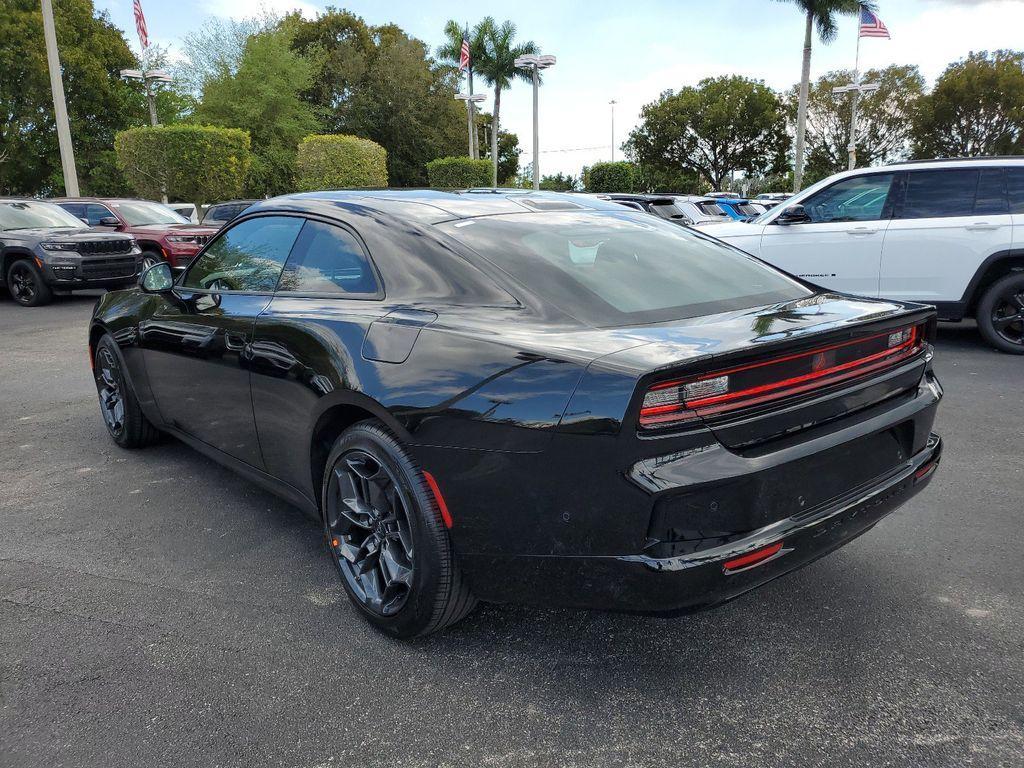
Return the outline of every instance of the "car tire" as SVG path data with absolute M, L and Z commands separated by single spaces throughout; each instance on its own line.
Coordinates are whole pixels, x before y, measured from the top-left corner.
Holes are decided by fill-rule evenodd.
M 15 302 L 23 306 L 30 307 L 40 306 L 50 303 L 53 297 L 53 291 L 46 283 L 40 270 L 32 260 L 27 258 L 15 260 L 9 267 L 6 277 L 8 290 Z
M 134 392 L 123 370 L 123 360 L 112 337 L 105 333 L 96 345 L 93 363 L 93 370 L 99 398 L 101 411 L 108 433 L 117 445 L 126 449 L 140 448 L 158 442 L 161 432 L 152 424 L 142 411 Z
M 459 621 L 474 609 L 476 602 L 458 567 L 447 527 L 425 475 L 394 435 L 375 421 L 354 424 L 338 438 L 327 460 L 322 487 L 323 522 L 326 542 L 345 590 L 356 609 L 370 624 L 393 637 L 407 639 L 435 632 Z
M 985 290 L 976 308 L 975 316 L 979 332 L 986 342 L 998 350 L 1012 354 L 1024 354 L 1024 272 L 1014 272 L 997 280 Z
M 142 253 L 140 257 L 140 274 L 153 265 L 165 261 L 164 257 L 160 254 L 156 252 L 147 250 Z

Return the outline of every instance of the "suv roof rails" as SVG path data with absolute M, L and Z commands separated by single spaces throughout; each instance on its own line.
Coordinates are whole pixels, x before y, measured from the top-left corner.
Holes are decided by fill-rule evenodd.
M 998 156 L 953 157 L 949 158 L 933 158 L 913 160 L 905 160 L 889 163 L 889 165 L 897 165 L 950 162 L 965 162 L 995 160 L 1011 160 L 1024 161 L 1024 155 L 1000 155 Z

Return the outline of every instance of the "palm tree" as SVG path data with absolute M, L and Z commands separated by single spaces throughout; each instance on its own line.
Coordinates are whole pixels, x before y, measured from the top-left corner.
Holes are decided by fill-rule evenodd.
M 444 27 L 445 43 L 438 47 L 437 53 L 439 60 L 457 67 L 460 61 L 463 36 L 467 31 L 454 20 L 449 20 Z M 484 22 L 479 22 L 468 34 L 468 40 L 470 47 L 470 67 L 467 73 L 469 92 L 473 93 L 473 71 L 477 64 L 486 54 L 486 36 L 487 28 Z M 470 132 L 470 156 L 474 159 L 478 159 L 479 155 L 476 143 L 475 117 L 476 105 L 468 101 L 471 117 L 471 125 L 475 127 Z
M 806 20 L 801 79 L 799 94 L 796 136 L 794 180 L 794 192 L 799 191 L 802 185 L 808 94 L 809 89 L 812 34 L 816 27 L 821 42 L 827 44 L 834 39 L 838 31 L 836 20 L 836 14 L 850 15 L 858 14 L 862 4 L 874 11 L 875 3 L 856 0 L 780 0 L 784 2 L 793 2 L 804 12 Z
M 514 78 L 532 82 L 532 72 L 528 69 L 516 67 L 514 63 L 518 57 L 539 52 L 537 46 L 531 41 L 515 44 L 516 26 L 512 21 L 504 21 L 499 27 L 492 17 L 487 17 L 477 25 L 483 27 L 486 44 L 484 54 L 478 62 L 476 70 L 486 82 L 494 88 L 494 99 L 491 137 L 492 185 L 496 187 L 498 183 L 498 136 L 500 128 L 500 101 L 501 91 L 508 88 Z

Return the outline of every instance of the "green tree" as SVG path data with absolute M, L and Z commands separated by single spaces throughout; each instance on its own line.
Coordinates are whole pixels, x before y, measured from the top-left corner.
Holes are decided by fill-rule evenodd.
M 277 195 L 295 189 L 295 159 L 298 143 L 319 128 L 311 106 L 299 97 L 312 83 L 313 65 L 291 48 L 292 32 L 284 26 L 258 33 L 248 38 L 235 73 L 225 72 L 206 80 L 195 116 L 198 123 L 245 129 L 252 138 L 253 155 L 244 190 L 247 196 Z
M 781 0 L 794 3 L 805 16 L 805 26 L 801 78 L 798 93 L 798 106 L 796 124 L 796 138 L 794 184 L 794 191 L 799 191 L 802 183 L 804 160 L 806 116 L 810 78 L 811 51 L 814 30 L 817 30 L 820 41 L 824 44 L 831 42 L 838 32 L 836 16 L 858 14 L 862 5 L 874 10 L 875 4 L 866 0 Z
M 486 186 L 489 180 L 491 164 L 486 160 L 480 159 L 476 160 L 463 156 L 434 159 L 426 164 L 430 186 L 439 189 L 456 189 Z
M 484 37 L 486 42 L 484 54 L 477 64 L 476 71 L 494 89 L 493 122 L 497 129 L 491 133 L 492 185 L 497 186 L 500 177 L 499 160 L 500 154 L 498 144 L 500 132 L 500 104 L 502 91 L 510 87 L 513 79 L 533 81 L 531 70 L 516 67 L 514 63 L 517 58 L 524 55 L 538 53 L 537 46 L 531 41 L 515 43 L 516 29 L 515 23 L 506 20 L 500 26 L 489 16 L 479 23 L 484 31 Z
M 370 138 L 386 149 L 390 183 L 395 186 L 421 186 L 427 183 L 425 164 L 434 158 L 458 154 L 466 144 L 465 108 L 454 98 L 458 78 L 455 69 L 432 60 L 425 44 L 394 25 L 370 26 L 354 14 L 330 9 L 313 21 L 291 16 L 286 21 L 295 27 L 294 49 L 314 62 L 313 82 L 304 95 L 318 113 L 325 130 Z
M 128 190 L 124 179 L 116 169 L 112 145 L 116 131 L 141 123 L 149 117 L 141 91 L 120 80 L 119 69 L 139 66 L 121 31 L 113 25 L 105 12 L 96 12 L 92 0 L 66 0 L 55 4 L 55 19 L 72 139 L 81 189 L 90 194 L 125 194 Z M 64 185 L 58 149 L 39 3 L 34 0 L 4 0 L 0 18 L 0 194 L 25 195 L 64 193 Z
M 640 123 L 631 133 L 626 145 L 627 154 L 634 162 L 653 171 L 669 174 L 682 172 L 694 174 L 715 189 L 721 189 L 736 170 L 757 175 L 786 169 L 790 140 L 786 130 L 785 111 L 779 96 L 761 82 L 735 76 L 702 79 L 697 87 L 684 87 L 679 92 L 666 91 L 656 101 L 642 107 Z
M 581 186 L 579 180 L 570 174 L 564 174 L 561 172 L 553 175 L 543 175 L 539 183 L 540 190 L 562 192 L 575 191 L 579 190 Z
M 202 204 L 240 196 L 250 161 L 250 136 L 241 129 L 188 125 L 132 128 L 118 133 L 114 141 L 118 164 L 134 189 L 145 198 L 157 199 L 165 192 L 170 199 L 185 200 L 194 203 L 198 211 Z
M 882 164 L 905 159 L 908 155 L 920 100 L 924 92 L 924 79 L 915 65 L 892 65 L 880 70 L 870 70 L 862 75 L 865 82 L 879 83 L 879 90 L 860 97 L 858 109 L 858 129 L 857 156 L 866 165 Z M 832 92 L 835 87 L 849 84 L 854 76 L 851 70 L 838 70 L 826 74 L 815 81 L 809 92 L 807 118 L 805 182 L 812 183 L 847 168 L 849 134 L 852 100 L 849 96 L 837 96 Z M 793 87 L 787 97 L 787 110 L 792 119 L 797 112 L 798 86 Z
M 248 40 L 255 35 L 276 29 L 281 21 L 281 17 L 265 9 L 255 16 L 239 20 L 208 17 L 200 28 L 185 35 L 182 47 L 183 56 L 169 66 L 175 80 L 175 85 L 180 91 L 199 99 L 208 81 L 227 77 L 236 73 L 241 63 Z
M 383 147 L 368 139 L 347 135 L 307 135 L 297 149 L 298 187 L 304 190 L 386 187 L 388 183 L 386 153 Z
M 626 161 L 616 161 L 614 162 L 598 162 L 588 168 L 585 174 L 585 187 L 588 192 L 600 192 L 604 193 L 619 192 L 633 192 L 637 190 L 638 175 L 637 168 L 633 163 Z
M 965 59 L 949 65 L 937 81 L 931 93 L 921 100 L 920 109 L 913 129 L 914 156 L 921 158 L 1016 154 L 1024 153 L 1024 53 L 1001 50 L 990 54 L 986 52 L 972 53 Z
M 517 134 L 503 130 L 499 130 L 498 141 L 498 185 L 507 186 L 514 183 L 519 171 L 519 161 L 522 151 L 519 146 Z M 491 159 L 491 138 L 492 116 L 489 112 L 477 113 L 477 146 L 485 147 L 484 158 Z
M 483 22 L 477 24 L 470 30 L 460 26 L 455 20 L 449 20 L 444 27 L 445 42 L 437 50 L 437 55 L 441 62 L 457 68 L 461 60 L 461 53 L 464 34 L 468 34 L 466 38 L 470 48 L 470 65 L 467 71 L 468 91 L 474 93 L 473 70 L 477 62 L 486 55 L 487 29 Z M 470 154 L 474 159 L 479 158 L 478 144 L 475 140 Z M 475 117 L 476 113 L 476 107 L 470 103 Z

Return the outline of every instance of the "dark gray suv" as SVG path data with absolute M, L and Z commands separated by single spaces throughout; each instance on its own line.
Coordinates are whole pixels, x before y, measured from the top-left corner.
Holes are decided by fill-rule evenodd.
M 54 204 L 30 200 L 0 199 L 0 285 L 6 285 L 13 299 L 23 306 L 37 306 L 50 302 L 54 292 L 90 288 L 121 288 L 135 283 L 139 270 L 140 251 L 133 236 L 88 228 L 83 222 Z

